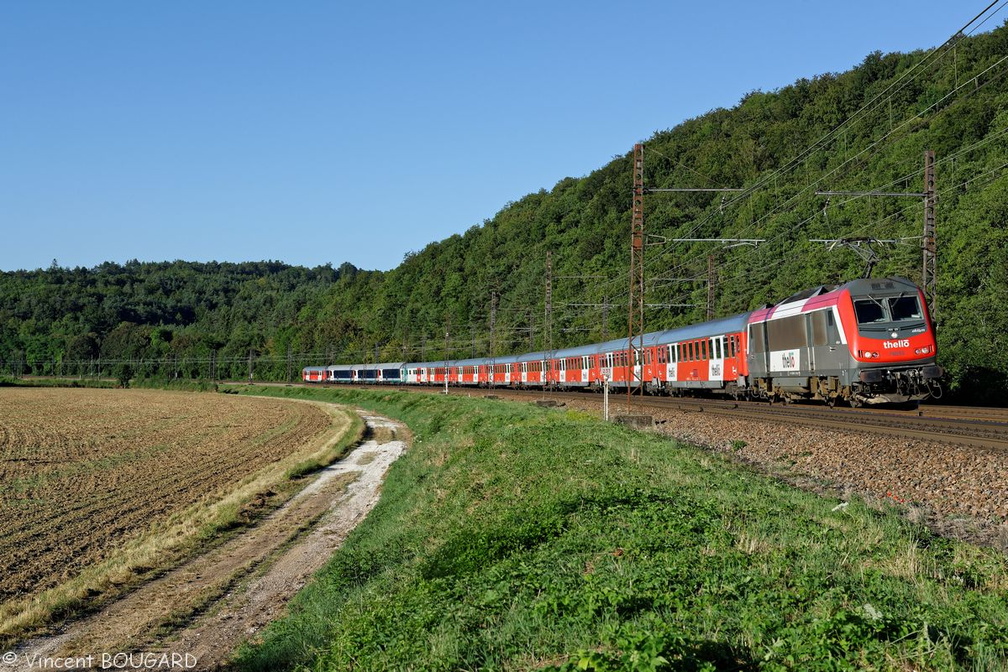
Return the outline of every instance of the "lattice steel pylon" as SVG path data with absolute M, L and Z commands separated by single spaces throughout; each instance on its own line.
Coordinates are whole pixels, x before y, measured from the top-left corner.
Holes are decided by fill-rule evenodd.
M 553 350 L 553 326 L 552 321 L 553 308 L 552 291 L 552 251 L 547 249 L 546 254 L 545 288 L 544 311 L 544 350 L 551 354 Z
M 717 270 L 715 264 L 715 256 L 709 253 L 708 258 L 707 281 L 707 298 L 706 317 L 707 321 L 713 320 L 715 311 L 714 306 L 716 296 Z
M 935 190 L 935 154 L 933 150 L 927 150 L 924 155 L 925 165 L 924 188 L 924 223 L 922 247 L 923 251 L 922 270 L 923 268 L 922 287 L 926 299 L 930 305 L 932 320 L 936 320 L 937 305 L 936 265 L 936 233 L 935 210 L 936 197 Z
M 644 214 L 644 148 L 642 142 L 634 145 L 633 174 L 633 194 L 631 232 L 630 282 L 628 320 L 627 377 L 627 400 L 629 409 L 635 384 L 641 396 L 644 389 L 641 372 L 637 365 L 637 360 L 643 353 L 644 317 Z

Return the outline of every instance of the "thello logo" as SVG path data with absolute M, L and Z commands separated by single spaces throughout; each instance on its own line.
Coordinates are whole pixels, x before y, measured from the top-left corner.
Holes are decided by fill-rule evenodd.
M 885 341 L 882 346 L 886 349 L 905 348 L 910 346 L 910 342 L 909 339 L 899 339 L 901 340 L 889 341 Z

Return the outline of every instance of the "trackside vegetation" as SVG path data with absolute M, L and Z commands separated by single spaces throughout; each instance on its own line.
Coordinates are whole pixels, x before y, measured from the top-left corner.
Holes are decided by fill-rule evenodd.
M 602 422 L 578 412 L 546 409 L 510 402 L 400 392 L 246 388 L 251 393 L 315 398 L 361 407 L 403 420 L 413 432 L 412 444 L 388 473 L 380 503 L 291 605 L 290 613 L 237 655 L 240 670 L 849 670 L 995 670 L 1008 668 L 1008 559 L 1001 553 L 934 536 L 887 505 L 824 497 L 787 486 L 704 450 Z

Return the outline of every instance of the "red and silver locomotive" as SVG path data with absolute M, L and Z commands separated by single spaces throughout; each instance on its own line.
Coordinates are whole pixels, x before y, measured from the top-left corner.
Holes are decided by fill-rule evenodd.
M 941 394 L 940 381 L 943 371 L 936 363 L 936 343 L 934 330 L 923 294 L 911 281 L 900 278 L 854 280 L 838 287 L 821 287 L 795 295 L 774 306 L 750 313 L 748 324 L 748 343 L 749 385 L 754 395 L 771 398 L 814 398 L 833 402 L 842 398 L 853 405 L 920 401 Z

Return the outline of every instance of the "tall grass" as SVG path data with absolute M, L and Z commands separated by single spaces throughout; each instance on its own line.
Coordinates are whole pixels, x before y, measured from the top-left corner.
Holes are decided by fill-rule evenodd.
M 637 433 L 572 412 L 552 411 L 514 403 L 402 393 L 278 390 L 272 393 L 323 398 L 366 407 L 404 420 L 415 433 L 412 447 L 391 469 L 379 504 L 292 605 L 290 615 L 269 628 L 258 643 L 240 651 L 237 667 L 244 670 L 667 669 L 708 670 L 890 670 L 1004 669 L 1008 662 L 1008 612 L 1005 556 L 934 536 L 891 510 L 817 496 L 760 476 L 703 451 L 653 435 Z

